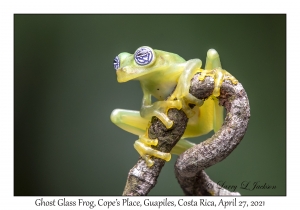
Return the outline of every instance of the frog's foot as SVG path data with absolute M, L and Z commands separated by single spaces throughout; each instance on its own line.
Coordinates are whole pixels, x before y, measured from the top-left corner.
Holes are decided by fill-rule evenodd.
M 173 93 L 168 100 L 172 100 L 176 99 L 180 101 L 182 105 L 182 110 L 184 111 L 188 118 L 192 117 L 195 113 L 194 112 L 190 107 L 189 104 L 193 104 L 200 107 L 201 106 L 203 105 L 204 101 L 197 98 L 191 94 L 189 92 L 189 84 L 184 83 L 183 85 L 178 85 Z
M 238 82 L 238 80 L 228 72 L 225 70 L 224 69 L 225 73 L 224 80 L 229 80 L 233 83 L 232 84 L 236 85 Z
M 150 139 L 146 136 L 145 135 L 141 135 L 140 137 L 139 135 L 139 140 L 135 141 L 134 146 L 134 147 L 145 161 L 146 161 L 147 166 L 150 167 L 155 163 L 153 162 L 155 161 L 151 160 L 151 156 L 152 156 L 168 161 L 171 159 L 171 155 L 172 154 L 168 153 L 161 152 L 150 147 L 153 146 L 151 145 L 155 146 L 158 144 L 158 140 L 156 139 Z
M 148 107 L 146 106 L 141 108 L 141 115 L 142 117 L 146 117 L 148 116 L 150 117 L 155 116 L 161 120 L 164 125 L 168 128 L 171 128 L 173 125 L 173 121 L 168 118 L 167 113 L 170 108 L 175 108 L 179 110 L 182 108 L 182 103 L 178 100 L 171 101 L 167 100 L 169 101 L 158 101 L 154 103 L 150 106 Z
M 232 80 L 230 81 L 234 84 L 237 84 L 238 82 L 238 80 L 228 72 L 226 70 L 219 68 L 215 68 L 217 69 L 209 70 L 204 70 L 202 69 L 200 70 L 201 74 L 199 77 L 200 82 L 202 79 L 203 81 L 206 76 L 210 76 L 214 78 L 215 88 L 214 86 L 213 96 L 218 97 L 220 94 L 220 88 L 224 80 Z

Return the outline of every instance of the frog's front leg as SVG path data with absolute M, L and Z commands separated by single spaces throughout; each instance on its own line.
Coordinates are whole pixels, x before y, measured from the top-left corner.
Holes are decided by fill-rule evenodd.
M 167 115 L 168 109 L 172 108 L 181 109 L 182 107 L 181 103 L 177 100 L 171 101 L 158 101 L 151 104 L 151 95 L 143 87 L 144 94 L 142 106 L 140 113 L 142 117 L 147 119 L 151 119 L 152 116 L 155 116 L 159 118 L 167 128 L 171 128 L 173 124 L 173 121 L 169 119 Z
M 189 93 L 189 90 L 192 77 L 198 72 L 199 72 L 202 64 L 202 61 L 199 59 L 192 59 L 188 61 L 187 62 L 183 71 L 179 79 L 175 90 L 169 99 L 169 100 L 173 100 L 175 99 L 179 100 L 182 104 L 182 110 L 186 113 L 187 117 L 191 117 L 195 114 L 189 106 L 189 104 L 194 104 L 198 106 L 202 105 L 204 101 L 198 99 Z
M 148 136 L 148 131 L 149 121 L 144 118 L 140 116 L 140 112 L 136 111 L 120 109 L 115 109 L 111 114 L 111 121 L 121 128 L 127 131 L 136 135 L 139 135 L 139 139 L 134 142 L 134 147 L 140 155 L 146 162 L 149 167 L 153 165 L 153 160 L 149 159 L 153 156 L 168 161 L 172 158 L 170 153 L 164 153 L 154 149 L 150 146 L 155 146 L 159 143 L 157 139 L 150 139 Z
M 217 69 L 209 70 L 204 70 L 202 69 L 200 70 L 201 74 L 199 77 L 199 80 L 203 80 L 206 76 L 210 76 L 214 78 L 215 87 L 214 88 L 213 92 L 213 96 L 218 97 L 220 94 L 220 89 L 222 84 L 224 80 L 229 79 L 233 84 L 237 84 L 238 82 L 238 80 L 228 72 L 225 70 L 221 68 L 215 68 Z
M 179 100 L 169 101 L 158 101 L 151 104 L 151 95 L 147 91 L 147 89 L 143 88 L 144 95 L 142 107 L 140 113 L 141 117 L 145 119 L 151 119 L 151 117 L 155 116 L 160 119 L 167 128 L 171 128 L 173 124 L 173 121 L 169 119 L 167 115 L 168 109 L 172 108 L 181 109 L 182 105 Z M 171 153 L 164 153 L 154 149 L 150 146 L 155 146 L 159 143 L 157 139 L 153 140 L 148 137 L 148 131 L 146 128 L 146 135 L 140 135 L 138 140 L 134 142 L 134 147 L 146 162 L 147 166 L 152 166 L 154 162 L 149 158 L 153 156 L 167 161 L 171 159 Z

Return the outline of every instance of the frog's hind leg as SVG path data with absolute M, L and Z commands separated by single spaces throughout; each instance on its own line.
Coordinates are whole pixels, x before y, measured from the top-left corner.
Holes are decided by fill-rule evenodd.
M 111 117 L 111 121 L 119 127 L 126 131 L 136 135 L 143 135 L 145 132 L 149 121 L 141 117 L 139 111 L 128 110 L 122 109 L 115 109 L 111 114 L 110 119 Z
M 115 109 L 111 114 L 111 121 L 119 127 L 129 132 L 139 136 L 139 139 L 134 143 L 134 147 L 145 161 L 146 161 L 147 165 L 149 166 L 153 165 L 153 161 L 149 157 L 153 156 L 168 160 L 170 159 L 170 154 L 168 153 L 163 153 L 159 151 L 155 150 L 150 147 L 153 145 L 157 145 L 159 140 L 155 139 L 149 139 L 147 134 L 147 130 L 149 122 L 148 120 L 141 117 L 139 111 L 135 111 L 122 109 Z
M 180 139 L 177 143 L 172 149 L 170 153 L 173 154 L 179 155 L 181 154 L 188 149 L 196 145 L 196 144 L 193 143 L 187 140 L 182 138 L 183 139 Z
M 220 59 L 219 55 L 217 51 L 213 49 L 209 49 L 207 53 L 206 63 L 205 66 L 205 70 L 213 70 L 217 69 L 217 70 L 214 76 L 215 87 L 214 92 L 212 98 L 214 102 L 214 112 L 213 127 L 215 132 L 219 130 L 223 123 L 223 119 L 224 119 L 223 115 L 224 109 L 223 107 L 219 105 L 219 100 L 215 97 L 213 96 L 219 96 L 220 92 L 220 88 L 224 79 L 224 77 L 227 72 L 223 72 L 222 68 Z
M 153 156 L 169 161 L 171 157 L 170 153 L 164 153 L 154 149 L 150 146 L 155 146 L 159 143 L 157 139 L 152 139 L 148 138 L 148 132 L 149 120 L 142 118 L 139 111 L 135 111 L 122 109 L 115 109 L 111 114 L 111 121 L 119 127 L 126 131 L 139 136 L 139 140 L 135 141 L 134 146 L 137 151 L 146 162 L 148 166 L 153 165 L 153 161 L 150 159 L 152 155 Z M 186 150 L 194 145 L 193 143 L 183 140 L 176 144 L 171 153 L 174 154 L 179 154 Z
M 205 76 L 212 76 L 214 79 L 215 87 L 213 93 L 213 94 L 215 97 L 219 96 L 220 92 L 220 88 L 223 81 L 224 80 L 225 72 L 223 72 L 221 64 L 219 55 L 217 51 L 213 49 L 209 49 L 207 53 L 205 68 L 205 69 L 202 75 L 201 76 L 201 80 L 203 77 L 203 80 Z
M 218 52 L 214 49 L 209 49 L 207 53 L 205 68 L 205 70 L 212 70 L 216 68 L 222 68 L 221 65 L 220 58 Z

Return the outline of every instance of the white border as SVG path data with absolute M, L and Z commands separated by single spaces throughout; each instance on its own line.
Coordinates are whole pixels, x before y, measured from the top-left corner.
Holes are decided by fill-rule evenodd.
M 237 0 L 233 1 L 223 1 L 219 0 L 211 1 L 192 1 L 188 0 L 182 1 L 167 1 L 155 0 L 142 2 L 137 0 L 133 1 L 64 1 L 60 0 L 46 1 L 23 1 L 19 0 L 11 1 L 6 1 L 1 3 L 0 22 L 1 26 L 0 41 L 0 56 L 1 60 L 0 77 L 0 82 L 1 86 L 0 91 L 1 100 L 0 115 L 1 120 L 0 133 L 0 177 L 0 205 L 1 209 L 35 209 L 34 201 L 40 197 L 14 197 L 13 194 L 13 87 L 13 14 L 18 13 L 79 13 L 77 14 L 88 13 L 193 13 L 287 13 L 287 66 L 290 70 L 287 73 L 287 132 L 287 163 L 288 175 L 287 180 L 288 186 L 287 197 L 243 197 L 240 199 L 249 201 L 254 200 L 264 200 L 267 204 L 263 209 L 272 209 L 275 207 L 281 207 L 285 208 L 297 205 L 298 199 L 298 183 L 299 171 L 298 164 L 299 152 L 295 144 L 299 142 L 296 131 L 299 124 L 296 120 L 299 116 L 298 110 L 300 104 L 297 96 L 299 72 L 298 68 L 299 34 L 299 28 L 300 22 L 297 4 L 289 3 L 286 1 L 242 1 Z M 83 197 L 83 199 L 97 201 L 100 197 Z M 108 200 L 123 199 L 122 197 L 103 197 Z M 132 200 L 137 200 L 144 201 L 145 198 L 134 197 Z M 47 200 L 58 199 L 62 197 L 46 197 Z M 80 197 L 65 197 L 69 200 L 76 200 Z M 149 197 L 153 200 L 160 200 L 164 197 Z M 171 197 L 170 199 L 177 200 L 184 197 Z M 118 209 L 133 209 L 130 207 L 122 207 Z M 220 200 L 220 198 L 206 198 L 212 200 Z M 78 209 L 81 207 L 69 207 L 73 209 Z M 41 209 L 50 207 L 35 207 Z M 177 207 L 178 210 L 184 207 Z M 55 207 L 60 209 L 63 207 Z M 285 73 L 283 69 L 282 74 Z

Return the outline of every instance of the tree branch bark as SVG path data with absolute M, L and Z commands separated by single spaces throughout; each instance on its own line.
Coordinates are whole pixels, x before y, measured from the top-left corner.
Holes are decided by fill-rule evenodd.
M 221 87 L 221 93 L 219 97 L 220 104 L 226 108 L 227 114 L 223 125 L 220 130 L 209 139 L 191 148 L 180 155 L 175 164 L 175 173 L 181 187 L 186 195 L 239 195 L 239 193 L 232 193 L 221 187 L 208 178 L 203 170 L 219 162 L 227 157 L 236 147 L 242 139 L 246 131 L 250 114 L 250 109 L 248 99 L 245 91 L 240 83 L 236 85 L 231 84 L 229 80 L 225 80 Z M 167 112 L 169 117 L 174 123 L 172 129 L 167 129 L 159 119 L 155 117 L 152 118 L 151 125 L 148 131 L 149 138 L 153 139 L 157 138 L 159 142 L 154 148 L 163 152 L 170 152 L 175 145 L 184 133 L 188 120 L 183 110 L 171 109 Z M 164 159 L 152 158 L 155 162 L 153 166 L 148 168 L 144 160 L 140 158 L 135 166 L 129 172 L 123 195 L 147 195 L 155 185 L 160 172 L 165 163 Z M 199 99 L 206 99 L 211 95 L 214 88 L 214 81 L 212 77 L 207 77 L 201 82 L 198 78 L 200 73 L 195 75 L 191 81 L 190 93 Z

